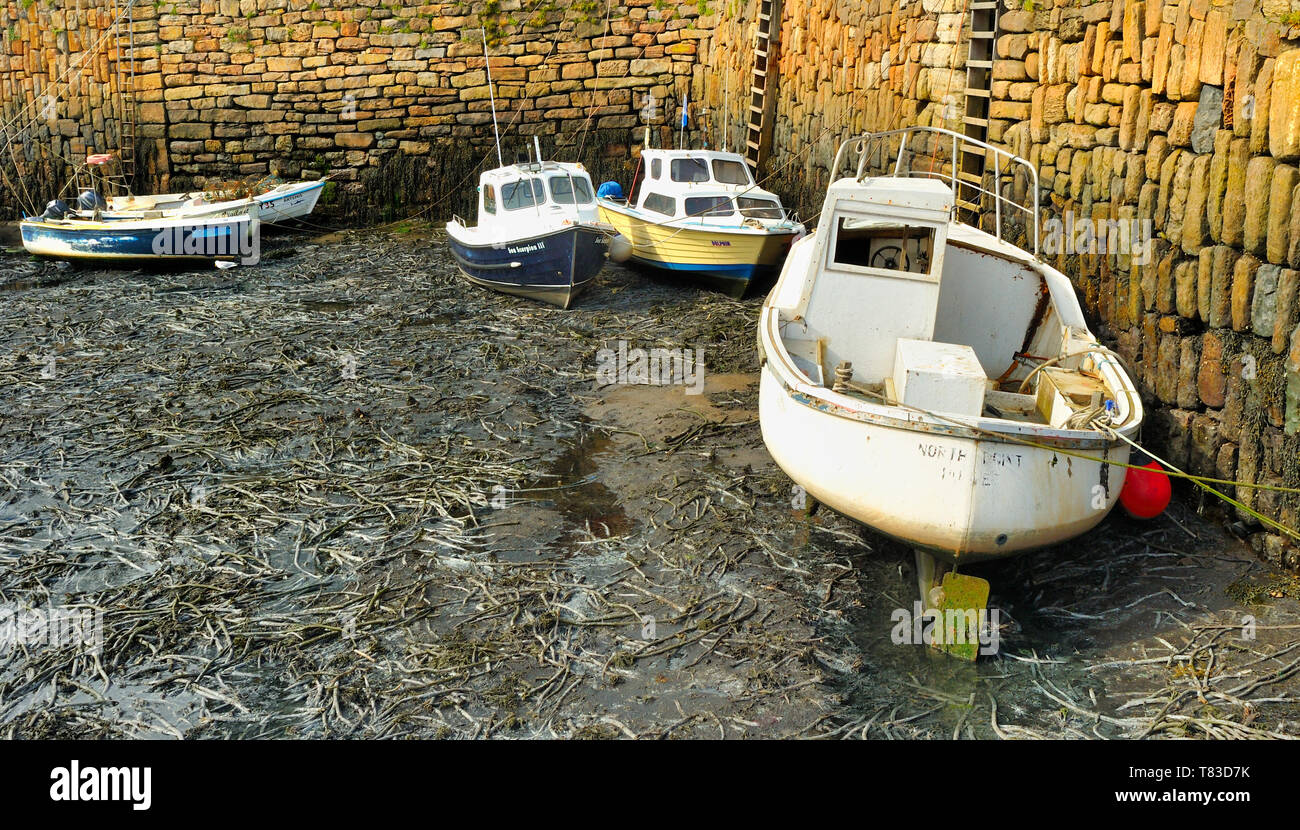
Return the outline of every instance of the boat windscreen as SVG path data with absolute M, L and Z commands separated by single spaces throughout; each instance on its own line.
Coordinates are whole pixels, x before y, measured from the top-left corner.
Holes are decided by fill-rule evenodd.
M 738 197 L 737 202 L 741 213 L 744 217 L 770 219 L 784 219 L 784 213 L 778 202 L 768 199 L 748 197 Z
M 704 159 L 696 158 L 672 159 L 670 172 L 673 182 L 690 183 L 708 182 L 710 178 L 708 165 Z
M 705 196 L 703 197 L 690 197 L 685 200 L 685 211 L 688 217 L 715 216 L 731 216 L 734 212 L 734 207 L 729 197 L 723 196 Z
M 751 183 L 746 166 L 741 162 L 722 159 L 715 159 L 712 163 L 714 177 L 716 181 L 726 184 L 737 184 L 746 185 Z
M 509 182 L 501 186 L 501 197 L 503 205 L 506 210 L 515 210 L 545 203 L 546 197 L 544 187 L 540 180 L 530 178 Z
M 932 259 L 935 233 L 934 228 L 890 226 L 841 216 L 836 224 L 833 259 L 836 264 L 858 267 L 889 270 L 928 275 Z
M 550 177 L 549 182 L 552 201 L 558 204 L 575 204 L 574 190 L 577 194 L 576 201 L 581 204 L 590 204 L 593 200 L 590 183 L 585 177 L 577 176 L 558 175 Z

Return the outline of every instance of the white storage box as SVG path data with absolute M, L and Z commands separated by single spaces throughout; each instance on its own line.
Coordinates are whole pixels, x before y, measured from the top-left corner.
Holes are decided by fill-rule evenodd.
M 975 353 L 969 346 L 900 338 L 897 342 L 892 381 L 899 401 L 904 404 L 931 412 L 975 416 L 982 415 L 986 377 Z

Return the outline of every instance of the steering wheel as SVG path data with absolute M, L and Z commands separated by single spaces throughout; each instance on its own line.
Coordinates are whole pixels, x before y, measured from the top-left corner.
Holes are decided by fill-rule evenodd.
M 908 270 L 908 264 L 906 256 L 900 246 L 889 245 L 879 248 L 872 256 L 870 262 L 871 267 L 881 268 L 893 270 Z

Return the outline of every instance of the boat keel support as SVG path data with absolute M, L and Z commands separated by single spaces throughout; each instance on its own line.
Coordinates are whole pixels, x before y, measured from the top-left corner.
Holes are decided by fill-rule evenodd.
M 964 660 L 974 661 L 980 653 L 982 631 L 987 620 L 987 606 L 990 589 L 989 581 L 973 576 L 956 573 L 950 563 L 938 559 L 926 551 L 914 548 L 919 594 L 925 611 L 935 617 L 927 645 Z

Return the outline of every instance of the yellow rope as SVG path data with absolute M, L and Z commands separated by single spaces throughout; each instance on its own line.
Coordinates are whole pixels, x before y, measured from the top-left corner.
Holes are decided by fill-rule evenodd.
M 1186 479 L 1270 526 L 1300 541 L 1300 532 L 1269 518 L 1214 488 L 1208 484 L 1220 484 L 1250 489 L 1293 494 L 1300 494 L 1300 488 L 1252 483 L 1194 475 L 1183 471 L 1110 427 L 1104 427 L 1100 430 L 1128 444 L 1146 454 L 1166 468 L 1161 472 L 1170 477 Z M 1055 453 L 1099 463 L 1131 469 L 1150 471 L 1148 467 L 1094 456 L 1088 454 L 1034 441 L 1010 434 L 983 429 L 944 415 L 900 402 L 890 401 L 882 394 L 855 385 L 855 391 L 876 397 L 888 405 L 916 412 L 1002 442 L 1013 443 L 1051 451 Z
M 1145 453 L 1181 477 L 1189 479 L 1205 490 L 1254 517 L 1264 524 L 1274 528 L 1295 539 L 1300 540 L 1300 532 L 1276 521 L 1232 498 L 1220 491 L 1207 485 L 1206 481 L 1221 481 L 1192 475 L 1185 473 L 1164 459 L 1142 448 L 1126 437 L 1113 430 L 1107 430 L 1118 438 Z M 1269 490 L 1289 492 L 1300 492 L 1295 488 L 1283 488 L 1265 485 L 1249 485 L 1237 482 L 1223 482 L 1239 486 L 1243 486 Z

